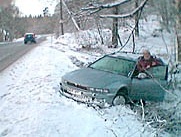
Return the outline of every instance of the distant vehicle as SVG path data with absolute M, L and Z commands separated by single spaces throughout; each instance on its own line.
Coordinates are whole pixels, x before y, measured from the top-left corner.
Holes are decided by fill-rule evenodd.
M 89 67 L 79 69 L 68 73 L 63 76 L 60 85 L 60 93 L 68 98 L 70 98 L 76 101 L 99 106 L 103 108 L 106 104 L 110 106 L 123 104 L 128 103 L 134 101 L 138 101 L 141 99 L 144 101 L 153 101 L 155 102 L 164 100 L 165 92 L 164 88 L 167 86 L 168 82 L 167 83 L 168 71 L 168 66 L 165 64 L 158 66 L 153 67 L 149 69 L 145 72 L 143 76 L 139 77 L 138 70 L 136 69 L 136 65 L 138 57 L 134 58 L 130 57 L 126 57 L 129 55 L 122 56 L 121 54 L 117 55 L 116 54 L 112 55 L 107 55 L 97 60 L 93 63 L 88 66 Z
M 34 38 L 36 38 L 34 33 L 26 33 L 24 36 L 24 44 L 31 43 L 36 43 L 36 39 Z

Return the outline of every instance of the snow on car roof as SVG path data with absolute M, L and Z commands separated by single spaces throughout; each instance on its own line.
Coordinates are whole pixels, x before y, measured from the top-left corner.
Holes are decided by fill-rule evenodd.
M 29 35 L 30 34 L 35 35 L 35 33 L 25 33 L 25 35 Z
M 115 53 L 110 54 L 111 56 L 118 57 L 123 57 L 123 58 L 135 61 L 137 61 L 140 56 L 142 56 L 142 55 L 137 53 L 125 52 L 124 51 L 122 52 L 123 51 Z

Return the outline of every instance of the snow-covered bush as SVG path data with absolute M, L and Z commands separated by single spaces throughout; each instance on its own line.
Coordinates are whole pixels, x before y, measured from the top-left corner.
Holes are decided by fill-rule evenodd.
M 99 32 L 99 31 L 95 29 L 96 30 L 92 30 L 80 31 L 75 33 L 75 38 L 77 42 L 77 44 L 81 46 L 83 48 L 96 48 L 101 45 L 104 44 L 106 46 L 110 45 L 111 41 L 110 35 L 111 37 L 111 31 L 107 29 L 105 30 L 101 30 L 101 32 Z

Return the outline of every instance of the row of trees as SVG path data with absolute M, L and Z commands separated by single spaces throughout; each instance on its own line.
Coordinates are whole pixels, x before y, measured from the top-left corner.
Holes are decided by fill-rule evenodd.
M 49 16 L 47 7 L 42 11 L 42 15 L 35 17 L 21 17 L 18 8 L 12 5 L 0 7 L 0 41 L 7 40 L 12 40 L 19 37 L 23 36 L 27 32 L 33 32 L 37 34 L 41 34 L 54 33 L 54 32 L 58 35 L 65 32 L 74 32 L 78 30 L 84 30 L 93 28 L 97 28 L 99 31 L 104 28 L 108 28 L 112 30 L 112 47 L 117 47 L 118 43 L 122 44 L 118 33 L 118 29 L 120 25 L 125 25 L 127 20 L 131 19 L 135 21 L 132 32 L 132 36 L 139 36 L 139 19 L 151 14 L 157 15 L 161 17 L 162 28 L 170 32 L 174 30 L 177 35 L 178 47 L 180 47 L 180 19 L 180 0 L 125 0 L 112 0 L 111 2 L 108 0 L 78 0 L 80 1 L 72 0 L 67 1 L 65 0 L 60 0 L 55 9 L 54 15 Z
M 26 17 L 19 16 L 22 14 L 19 11 L 19 9 L 13 5 L 5 5 L 7 6 L 0 7 L 0 42 L 5 41 L 11 41 L 14 39 L 18 38 L 23 37 L 25 33 L 29 32 L 33 32 L 37 34 L 43 34 L 54 33 L 54 30 L 57 28 L 55 27 L 58 23 L 58 20 L 56 16 L 47 16 L 47 9 L 45 12 L 46 12 L 44 15 L 39 15 L 35 17 L 30 16 Z M 43 14 L 43 11 L 42 12 Z

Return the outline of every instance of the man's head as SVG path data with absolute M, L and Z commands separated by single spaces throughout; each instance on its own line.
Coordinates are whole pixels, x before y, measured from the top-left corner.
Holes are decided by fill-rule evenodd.
M 149 60 L 151 56 L 150 51 L 148 50 L 143 50 L 143 56 L 145 60 Z

